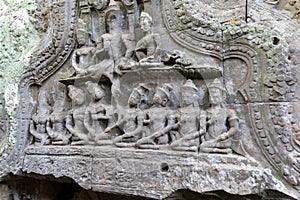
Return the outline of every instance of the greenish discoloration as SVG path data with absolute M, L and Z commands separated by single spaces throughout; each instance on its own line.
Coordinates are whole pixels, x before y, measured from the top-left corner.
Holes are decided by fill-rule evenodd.
M 33 0 L 20 0 L 16 1 L 10 0 L 0 0 L 0 86 L 0 94 L 4 94 L 5 90 L 9 84 L 17 83 L 20 77 L 24 71 L 29 65 L 29 60 L 33 49 L 37 44 L 40 39 L 40 37 L 34 26 L 35 19 L 34 18 L 34 12 L 37 6 Z
M 35 24 L 34 13 L 37 7 L 37 6 L 34 0 L 0 0 L 0 94 L 5 101 L 6 125 L 6 133 L 7 137 L 0 143 L 0 154 L 7 150 L 12 148 L 16 142 L 13 134 L 16 133 L 17 123 L 17 115 L 19 103 L 18 94 L 18 84 L 23 73 L 29 66 L 30 56 L 32 55 L 34 48 L 38 43 L 41 38 L 34 25 Z M 0 174 L 5 173 L 5 170 L 1 170 Z

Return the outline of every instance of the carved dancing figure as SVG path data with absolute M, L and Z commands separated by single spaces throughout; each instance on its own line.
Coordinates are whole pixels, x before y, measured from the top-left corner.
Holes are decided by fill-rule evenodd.
M 88 135 L 87 131 L 84 125 L 85 112 L 86 108 L 85 101 L 85 94 L 83 90 L 74 86 L 70 85 L 71 86 L 68 86 L 69 91 L 69 95 L 72 100 L 72 109 L 71 109 L 66 121 L 66 126 L 72 135 L 72 145 L 77 145 L 88 144 L 90 139 Z
M 169 135 L 170 131 L 178 127 L 177 118 L 178 118 L 175 111 L 170 109 L 171 103 L 171 97 L 172 89 L 171 85 L 167 84 L 163 84 L 163 86 L 157 88 L 153 98 L 153 106 L 149 109 L 147 111 L 149 118 L 148 123 L 150 127 L 150 131 L 151 135 L 144 137 L 137 141 L 136 146 L 140 148 L 149 149 L 159 149 L 158 145 L 167 144 L 169 143 Z
M 110 110 L 107 105 L 103 104 L 103 99 L 106 95 L 106 93 L 105 89 L 100 86 L 99 84 L 89 81 L 85 83 L 87 91 L 91 99 L 91 101 L 87 107 L 85 113 L 84 123 L 85 127 L 88 131 L 89 135 L 89 139 L 90 138 L 93 140 L 98 144 L 102 144 L 104 139 L 105 140 L 110 139 L 109 135 L 104 133 L 104 130 L 107 126 L 110 117 L 109 116 Z
M 226 94 L 226 90 L 223 87 L 219 79 L 215 79 L 208 87 L 209 95 L 209 100 L 211 107 L 206 110 L 206 116 L 201 116 L 204 117 L 205 124 L 201 125 L 201 129 L 203 129 L 202 133 L 204 133 L 201 138 L 200 152 L 207 153 L 218 153 L 227 154 L 232 152 L 232 142 L 234 135 L 238 133 L 239 129 L 239 118 L 234 110 L 226 108 L 223 104 L 224 98 L 224 94 Z
M 180 118 L 179 121 L 180 123 L 177 136 L 175 135 L 174 140 L 171 144 L 171 148 L 174 150 L 183 151 L 198 151 L 200 131 L 199 128 L 199 116 L 200 112 L 198 102 L 198 94 L 197 96 L 198 89 L 191 80 L 187 80 L 185 84 L 180 88 L 181 96 L 181 108 L 178 110 Z
M 34 136 L 34 143 L 36 144 L 43 145 L 50 144 L 50 141 L 49 136 L 46 129 L 46 125 L 49 118 L 50 107 L 47 102 L 46 93 L 44 90 L 41 90 L 39 94 L 37 112 L 32 116 L 32 120 L 30 122 L 29 132 Z
M 152 28 L 153 22 L 151 17 L 148 13 L 144 12 L 142 12 L 140 16 L 140 24 L 141 28 L 144 33 L 144 37 L 137 42 L 135 50 L 137 58 L 138 58 L 139 62 L 157 62 L 158 57 L 161 49 L 161 45 L 160 38 L 159 34 L 156 34 L 152 32 Z

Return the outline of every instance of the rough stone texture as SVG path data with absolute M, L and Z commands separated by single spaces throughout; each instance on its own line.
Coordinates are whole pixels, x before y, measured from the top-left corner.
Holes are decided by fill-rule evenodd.
M 101 147 L 95 148 L 83 148 L 84 152 L 81 153 L 75 148 L 70 149 L 65 147 L 39 148 L 33 147 L 27 149 L 23 170 L 29 173 L 44 174 L 42 175 L 52 174 L 57 178 L 65 176 L 71 178 L 84 188 L 97 191 L 146 196 L 159 199 L 168 197 L 173 193 L 183 188 L 200 193 L 210 192 L 216 190 L 222 190 L 232 194 L 247 195 L 253 193 L 259 194 L 265 190 L 276 190 L 280 191 L 285 189 L 284 184 L 273 177 L 270 170 L 262 168 L 257 162 L 249 158 L 233 155 L 204 154 L 166 151 L 135 150 L 129 149 L 125 151 L 122 149 L 109 149 Z M 78 163 L 79 158 L 78 153 L 87 155 Z M 76 174 L 69 173 L 76 170 Z
M 0 72 L 10 63 L 1 76 L 1 115 L 0 176 L 3 183 L 0 189 L 2 199 L 200 199 L 299 199 L 300 173 L 299 165 L 300 147 L 300 118 L 299 87 L 300 45 L 299 2 L 282 0 L 272 1 L 249 1 L 246 10 L 244 0 L 189 0 L 115 1 L 111 0 L 93 1 L 56 1 L 38 0 L 34 2 L 21 1 L 14 8 L 10 1 L 0 2 L 1 52 Z M 38 45 L 30 37 L 39 39 L 38 34 L 41 38 Z M 53 189 L 47 190 L 47 185 L 52 185 Z M 13 20 L 12 27 L 6 22 Z M 23 16 L 22 20 L 15 16 Z

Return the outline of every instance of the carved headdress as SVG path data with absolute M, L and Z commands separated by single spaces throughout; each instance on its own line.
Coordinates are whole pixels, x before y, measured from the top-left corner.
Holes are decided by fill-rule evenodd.
M 70 85 L 69 87 L 68 85 L 69 92 L 69 94 L 68 92 L 70 98 L 73 99 L 77 97 L 77 96 L 81 96 L 81 97 L 85 98 L 85 95 L 83 90 L 72 85 Z
M 82 35 L 88 34 L 87 29 L 87 25 L 84 21 L 83 19 L 79 18 L 77 24 L 77 29 L 76 31 L 77 35 L 83 36 Z
M 152 18 L 148 13 L 144 12 L 142 12 L 140 16 L 140 20 L 146 19 L 147 20 L 152 24 L 153 23 Z
M 158 88 L 156 90 L 161 92 L 162 93 L 170 100 L 170 95 L 172 91 L 172 88 L 170 84 L 164 84 L 160 87 L 156 87 Z
M 185 95 L 183 96 L 187 96 L 186 95 L 190 98 L 191 98 L 193 102 L 193 106 L 196 107 L 199 105 L 198 102 L 198 91 L 199 91 L 197 87 L 195 85 L 192 80 L 188 79 L 185 83 L 185 84 L 181 86 L 180 90 L 182 97 L 184 93 Z
M 210 90 L 212 88 L 218 88 L 219 89 L 226 94 L 227 94 L 227 91 L 223 86 L 220 80 L 216 78 L 212 83 L 208 85 L 208 89 Z
M 198 89 L 195 85 L 192 80 L 188 79 L 185 83 L 185 84 L 181 86 L 180 90 L 182 91 L 180 92 L 186 92 L 197 93 L 198 91 Z

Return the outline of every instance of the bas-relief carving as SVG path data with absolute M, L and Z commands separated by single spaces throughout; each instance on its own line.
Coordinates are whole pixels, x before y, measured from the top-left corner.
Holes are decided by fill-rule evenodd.
M 110 151 L 144 154 L 155 151 L 158 158 L 165 153 L 168 160 L 179 158 L 183 155 L 198 155 L 202 158 L 214 156 L 218 159 L 252 159 L 266 157 L 265 166 L 273 166 L 282 177 L 293 185 L 299 185 L 298 164 L 299 153 L 298 124 L 290 105 L 281 105 L 283 101 L 294 101 L 298 78 L 290 67 L 279 66 L 277 60 L 282 58 L 280 53 L 282 38 L 274 37 L 270 40 L 264 37 L 265 33 L 261 27 L 253 28 L 251 23 L 255 23 L 255 15 L 248 16 L 250 24 L 244 24 L 242 17 L 231 19 L 233 12 L 213 15 L 219 10 L 225 11 L 218 5 L 207 2 L 190 3 L 197 6 L 209 4 L 211 11 L 206 13 L 205 8 L 199 15 L 188 11 L 184 1 L 177 0 L 173 2 L 163 1 L 161 6 L 166 33 L 174 40 L 165 41 L 161 30 L 154 29 L 156 22 L 153 13 L 142 11 L 150 8 L 151 2 L 138 2 L 131 4 L 125 1 L 95 2 L 80 1 L 78 16 L 73 18 L 72 33 L 74 49 L 66 62 L 58 68 L 56 64 L 48 68 L 36 68 L 43 70 L 37 82 L 41 85 L 37 95 L 33 97 L 36 102 L 29 123 L 28 130 L 31 140 L 28 152 L 40 151 L 37 149 L 58 149 L 55 153 L 67 151 L 79 151 L 78 155 L 91 155 L 87 164 L 79 163 L 84 168 L 98 169 L 89 162 L 92 157 L 96 163 L 102 163 L 97 157 L 104 149 L 109 152 L 106 158 L 115 157 Z M 189 51 L 198 53 L 199 57 L 211 56 L 221 64 L 214 64 L 202 62 Z M 48 15 L 52 8 L 47 6 L 42 15 L 47 26 L 51 26 Z M 241 13 L 242 4 L 239 0 L 232 8 Z M 108 181 L 112 178 L 96 179 L 100 176 L 96 171 L 95 183 Z M 296 61 L 295 48 L 290 50 L 291 62 Z M 270 116 L 265 113 L 272 113 L 271 124 L 262 121 Z M 56 68 L 64 72 L 63 77 L 54 72 Z M 149 167 L 161 161 L 147 162 Z M 106 177 L 110 177 L 109 166 L 104 166 L 108 172 Z M 74 163 L 71 152 L 68 163 Z M 30 153 L 24 163 L 30 163 Z M 262 150 L 262 156 L 253 153 Z M 253 7 L 253 14 L 260 9 Z M 132 178 L 125 170 L 125 177 Z M 178 43 L 181 49 L 176 46 L 171 43 Z M 48 166 L 46 161 L 40 165 Z M 92 182 L 82 184 L 91 186 Z M 53 168 L 55 175 L 60 174 Z M 44 78 L 53 74 L 53 78 Z M 56 166 L 61 166 L 56 159 Z M 272 104 L 264 105 L 265 101 Z M 66 157 L 69 153 L 61 154 Z M 82 181 L 76 176 L 75 180 Z

